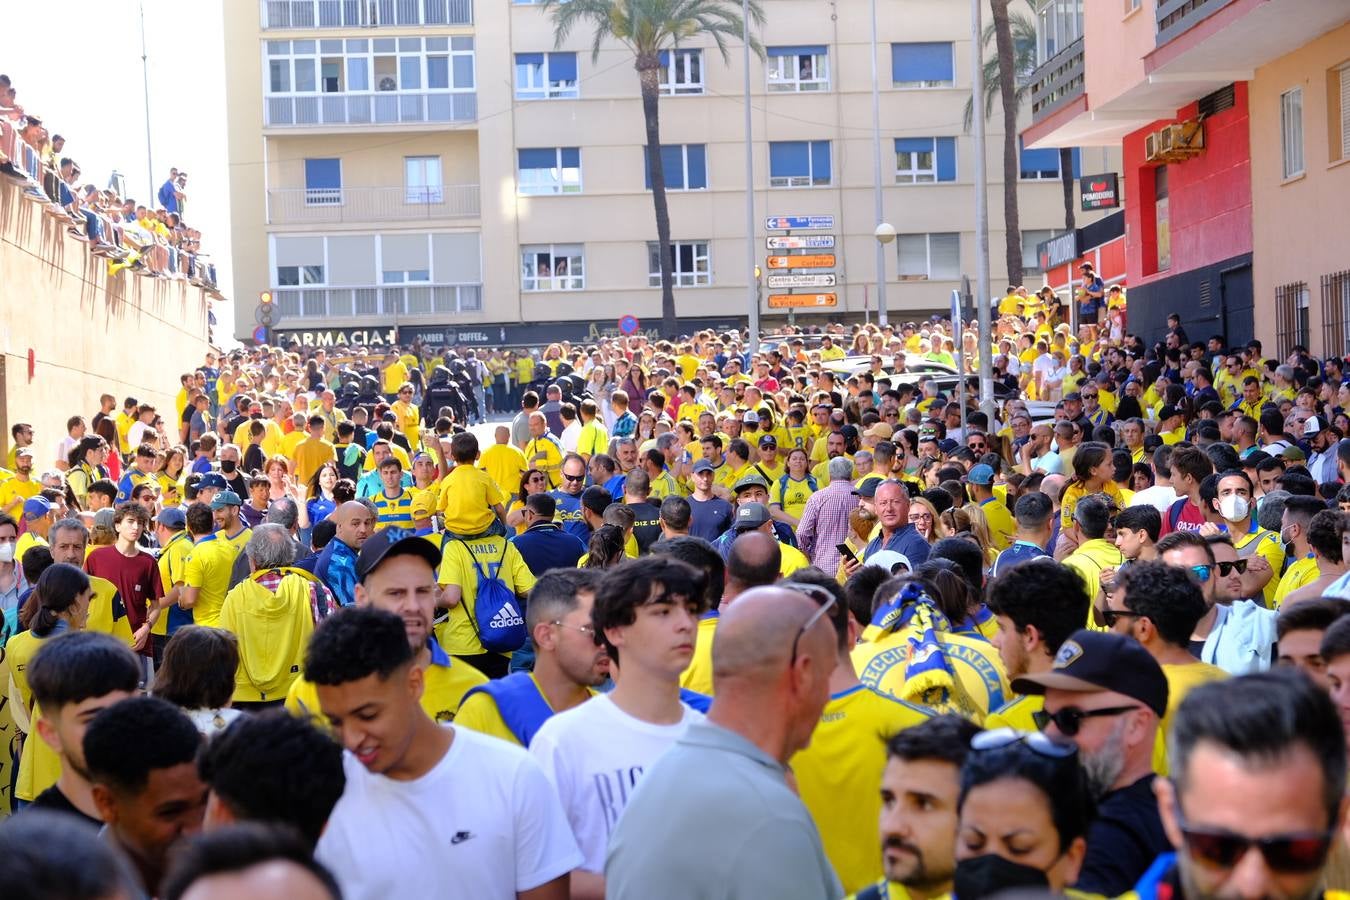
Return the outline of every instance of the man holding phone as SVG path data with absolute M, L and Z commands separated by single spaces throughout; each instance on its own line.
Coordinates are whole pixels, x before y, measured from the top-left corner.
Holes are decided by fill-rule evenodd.
M 858 505 L 858 496 L 853 484 L 854 464 L 841 455 L 830 460 L 827 465 L 830 480 L 829 485 L 813 494 L 806 503 L 797 532 L 799 547 L 811 560 L 813 565 L 826 572 L 835 572 L 839 565 L 841 553 L 838 548 L 849 535 L 849 515 Z

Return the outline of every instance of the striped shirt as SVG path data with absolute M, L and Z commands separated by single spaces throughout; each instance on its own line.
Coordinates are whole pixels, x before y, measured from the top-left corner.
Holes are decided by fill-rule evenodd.
M 381 530 L 392 526 L 411 530 L 415 525 L 412 515 L 413 491 L 403 487 L 397 497 L 389 498 L 383 490 L 375 494 L 370 499 L 377 509 L 377 518 L 375 530 Z

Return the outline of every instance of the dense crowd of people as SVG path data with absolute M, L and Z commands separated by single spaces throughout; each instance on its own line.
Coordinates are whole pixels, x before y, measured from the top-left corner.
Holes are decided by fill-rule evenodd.
M 5 897 L 688 898 L 983 898 L 1011 888 L 1078 897 L 1315 897 L 1350 890 L 1350 852 L 1343 835 L 1350 695 L 1350 396 L 1342 361 L 1187 336 L 1176 317 L 1153 346 L 1124 331 L 1124 301 L 1086 278 L 1074 334 L 1053 299 L 1009 289 L 990 342 L 947 320 L 769 335 L 752 354 L 743 334 L 703 332 L 675 341 L 628 337 L 518 351 L 412 346 L 332 352 L 263 346 L 209 357 L 182 378 L 173 409 L 104 394 L 93 417 L 72 416 L 60 440 L 17 423 L 0 483 L 0 607 L 16 753 L 8 769 L 14 813 L 0 828 Z M 1005 398 L 981 408 L 977 389 L 951 391 L 989 352 Z
M 201 249 L 201 233 L 187 223 L 187 172 L 172 168 L 165 182 L 158 189 L 153 203 L 142 203 L 120 196 L 114 183 L 104 189 L 84 180 L 82 170 L 66 148 L 66 138 L 49 130 L 43 119 L 17 102 L 17 91 L 8 75 L 0 74 L 0 175 L 23 187 L 27 198 L 64 225 L 71 236 L 88 245 L 89 254 L 105 259 L 110 276 L 127 270 L 145 276 L 187 280 L 196 286 L 216 290 L 215 267 Z

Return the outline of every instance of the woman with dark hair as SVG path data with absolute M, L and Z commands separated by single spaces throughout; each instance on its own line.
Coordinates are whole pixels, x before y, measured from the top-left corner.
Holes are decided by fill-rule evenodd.
M 324 520 L 336 509 L 337 504 L 334 491 L 341 477 L 336 463 L 330 460 L 322 465 L 310 479 L 307 490 L 307 508 L 310 521 L 314 524 Z
M 67 457 L 69 468 L 66 474 L 67 484 L 82 509 L 87 507 L 87 494 L 89 485 L 97 480 L 110 478 L 110 473 L 105 464 L 109 454 L 109 444 L 99 435 L 87 435 L 76 444 Z
M 153 694 L 182 708 L 203 735 L 211 736 L 225 729 L 241 712 L 229 708 L 235 687 L 239 658 L 236 636 L 222 629 L 204 626 L 186 625 L 177 630 L 167 643 L 152 689 Z
M 581 567 L 586 568 L 610 568 L 624 561 L 625 557 L 624 549 L 625 537 L 624 530 L 616 525 L 604 524 L 591 535 L 588 546 L 588 552 Z
M 1118 485 L 1114 481 L 1115 468 L 1110 447 L 1104 443 L 1089 441 L 1078 445 L 1073 456 L 1073 476 L 1065 490 L 1061 502 L 1062 508 L 1061 529 L 1066 531 L 1073 526 L 1073 511 L 1081 497 L 1104 492 L 1113 500 L 1118 508 L 1123 508 L 1125 504 Z
M 524 500 L 532 494 L 545 493 L 549 492 L 549 480 L 547 474 L 538 468 L 529 468 L 522 475 L 519 489 L 511 501 L 507 510 L 506 525 L 515 528 L 517 534 L 523 533 L 526 529 L 524 518 Z
M 1013 888 L 1036 889 L 1058 895 L 1077 880 L 1087 851 L 1086 834 L 1096 810 L 1074 744 L 1054 742 L 1043 733 L 1002 728 L 976 734 L 961 772 L 953 895 L 961 900 L 979 900 Z

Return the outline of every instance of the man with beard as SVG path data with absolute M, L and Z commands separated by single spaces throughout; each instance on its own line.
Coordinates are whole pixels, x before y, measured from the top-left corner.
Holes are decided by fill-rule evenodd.
M 1084 630 L 1075 631 L 1060 647 L 1051 670 L 1014 679 L 1013 689 L 1026 694 L 1044 693 L 1044 708 L 1034 719 L 1051 738 L 1075 743 L 1099 807 L 1088 834 L 1088 851 L 1074 889 L 1113 897 L 1128 891 L 1168 847 L 1154 793 L 1153 753 L 1160 720 L 1167 708 L 1168 682 L 1158 662 L 1136 641 L 1117 634 Z
M 472 729 L 525 747 L 547 718 L 588 701 L 609 674 L 609 659 L 606 651 L 595 643 L 591 626 L 591 613 L 600 570 L 572 568 L 542 573 L 529 595 L 526 617 L 535 658 L 532 672 L 520 672 L 470 688 L 461 704 L 455 721 L 459 727 Z
M 960 715 L 941 715 L 902 731 L 886 742 L 887 760 L 881 779 L 881 813 L 879 822 L 885 879 L 854 894 L 849 900 L 931 900 L 951 893 L 955 868 L 954 856 L 961 768 L 969 751 L 971 738 L 981 729 Z

